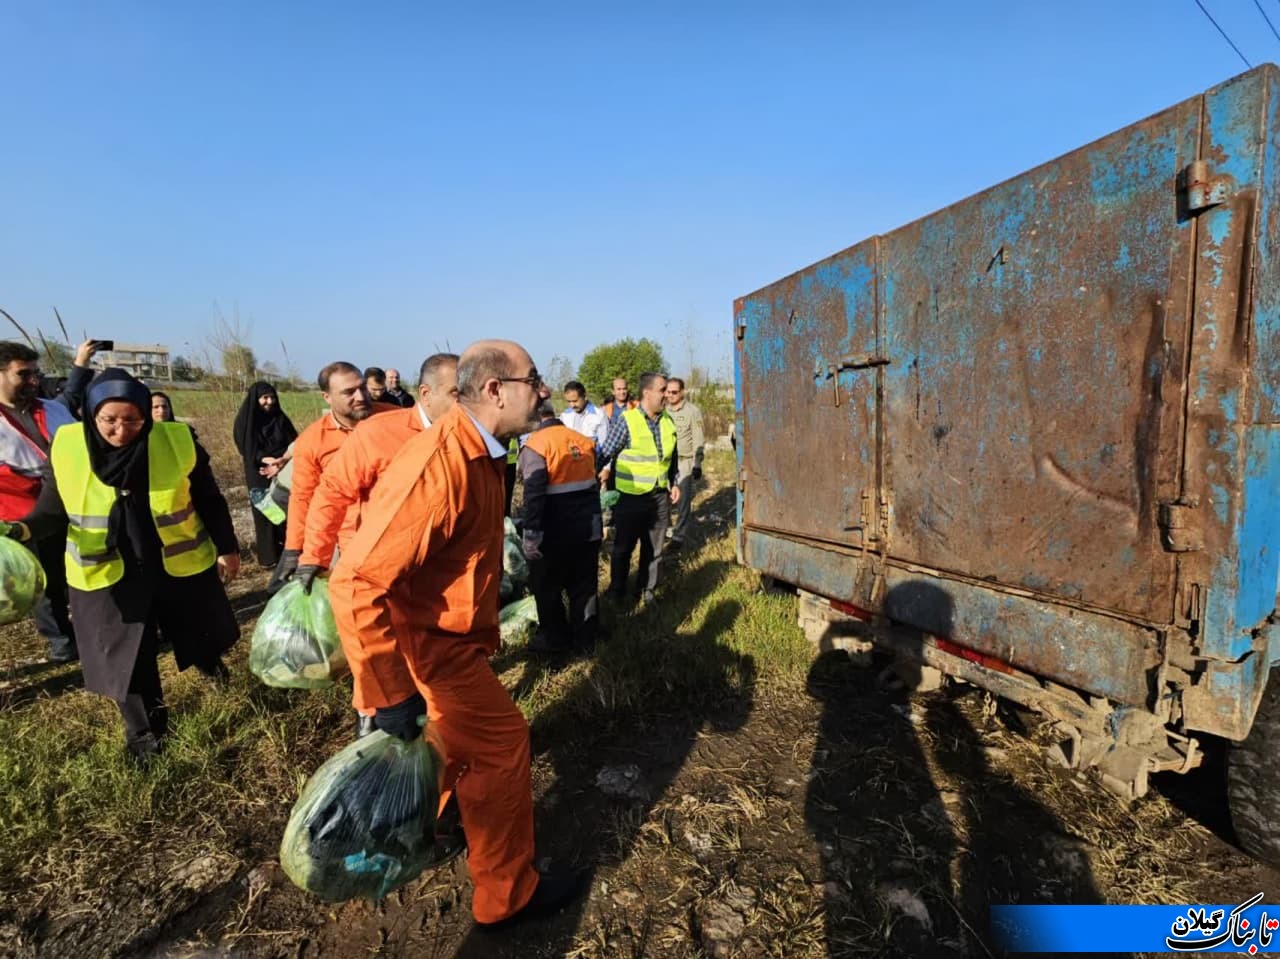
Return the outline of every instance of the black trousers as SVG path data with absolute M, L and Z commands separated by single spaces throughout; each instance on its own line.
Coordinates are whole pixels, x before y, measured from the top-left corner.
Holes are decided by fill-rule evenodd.
M 134 743 L 150 732 L 158 739 L 166 735 L 168 724 L 168 709 L 164 702 L 158 666 L 158 630 L 153 620 L 144 630 L 130 679 L 127 697 L 117 701 L 125 727 L 126 743 Z
M 514 493 L 517 476 L 517 464 L 513 463 L 508 463 L 505 467 L 505 516 L 511 516 L 511 512 Z
M 666 530 L 670 519 L 670 490 L 657 487 L 648 493 L 639 495 L 623 493 L 613 511 L 615 538 L 611 559 L 611 578 L 609 593 L 617 597 L 625 596 L 631 557 L 637 542 L 641 547 L 635 588 L 630 592 L 635 596 L 655 590 L 660 582 L 660 568 Z
M 36 555 L 45 573 L 46 585 L 44 596 L 32 612 L 38 633 L 50 642 L 50 651 L 53 655 L 75 651 L 75 636 L 69 613 L 64 557 L 66 539 L 64 534 L 27 544 Z
M 599 541 L 590 541 L 581 543 L 544 545 L 541 559 L 530 562 L 530 587 L 536 602 L 540 632 L 544 632 L 550 645 L 588 649 L 595 643 L 598 620 L 597 602 Z M 565 598 L 567 594 L 568 614 L 566 619 Z
M 256 552 L 259 564 L 264 568 L 275 567 L 283 549 L 285 540 L 286 524 L 275 525 L 257 509 L 251 507 L 250 511 L 253 518 L 256 542 Z

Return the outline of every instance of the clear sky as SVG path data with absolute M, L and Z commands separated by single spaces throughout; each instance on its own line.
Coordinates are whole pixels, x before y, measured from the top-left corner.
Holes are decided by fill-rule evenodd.
M 695 362 L 716 372 L 730 364 L 732 300 L 874 233 L 886 231 L 1190 96 L 1246 68 L 1191 0 L 835 3 L 514 3 L 8 2 L 0 3 L 0 135 L 0 305 L 26 326 L 53 332 L 56 304 L 73 335 L 169 343 L 176 353 L 197 353 L 219 314 L 238 314 L 261 361 L 293 365 L 308 375 L 329 359 L 411 368 L 435 348 L 504 335 L 526 343 L 541 366 L 618 337 L 650 335 L 663 344 L 673 374 Z M 1280 59 L 1280 45 L 1252 0 L 1202 0 L 1253 63 Z M 1279 0 L 1258 0 L 1279 26 Z

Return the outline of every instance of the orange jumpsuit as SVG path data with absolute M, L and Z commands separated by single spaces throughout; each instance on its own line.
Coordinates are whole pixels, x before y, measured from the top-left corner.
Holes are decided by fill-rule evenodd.
M 428 735 L 445 755 L 443 791 L 453 785 L 468 839 L 474 917 L 481 923 L 499 922 L 523 908 L 536 888 L 528 724 L 487 661 L 499 645 L 498 596 L 502 559 L 505 447 L 494 453 L 461 404 L 405 445 L 376 484 L 347 550 L 342 553 L 329 585 L 336 616 L 340 608 L 366 650 L 396 650 L 410 668 L 414 682 L 428 702 Z M 383 690 L 396 679 L 386 674 L 383 655 L 373 655 L 351 665 L 363 672 L 358 683 Z
M 307 511 L 305 538 L 299 565 L 331 566 L 335 548 L 344 552 L 359 523 L 361 512 L 376 482 L 398 451 L 425 428 L 422 415 L 417 405 L 397 410 L 361 422 L 326 464 Z M 406 663 L 393 648 L 364 648 L 346 605 L 334 604 L 335 620 L 354 679 L 353 706 L 367 716 L 378 708 L 392 706 L 412 696 L 416 689 Z M 371 654 L 384 657 L 379 684 L 366 689 L 361 679 L 376 672 L 363 663 Z
M 294 443 L 293 470 L 287 518 L 285 549 L 302 552 L 304 543 L 307 517 L 312 499 L 325 466 L 353 431 L 340 425 L 329 410 L 303 430 Z M 372 415 L 389 411 L 399 411 L 400 407 L 375 401 L 372 405 Z M 343 533 L 348 535 L 355 529 L 356 515 L 354 511 L 343 522 Z

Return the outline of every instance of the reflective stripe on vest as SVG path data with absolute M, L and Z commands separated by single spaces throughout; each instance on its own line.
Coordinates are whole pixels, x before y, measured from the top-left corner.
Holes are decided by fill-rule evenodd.
M 595 468 L 595 442 L 561 423 L 550 427 L 540 428 L 530 435 L 525 445 L 529 449 L 541 456 L 546 461 L 548 476 L 547 495 L 557 495 L 595 488 L 597 483 Z
M 509 441 L 506 461 L 508 465 L 513 465 L 518 461 L 519 443 L 517 439 L 513 438 Z
M 118 493 L 100 481 L 91 468 L 82 425 L 78 423 L 61 428 L 55 436 L 50 456 L 62 501 L 69 519 L 65 563 L 69 585 L 87 592 L 108 587 L 122 579 L 126 568 L 118 550 L 107 546 L 110 511 Z M 195 444 L 189 428 L 178 423 L 155 423 L 148 439 L 149 507 L 161 544 L 163 565 L 168 574 L 177 577 L 193 576 L 214 566 L 217 551 L 191 500 L 189 475 L 196 462 Z
M 669 484 L 668 474 L 676 443 L 676 429 L 669 415 L 664 412 L 660 415 L 659 424 L 662 440 L 662 454 L 658 452 L 648 421 L 643 411 L 637 408 L 628 411 L 623 415 L 629 429 L 630 445 L 617 456 L 616 487 L 621 493 L 634 495 L 647 493 L 655 488 L 667 488 Z

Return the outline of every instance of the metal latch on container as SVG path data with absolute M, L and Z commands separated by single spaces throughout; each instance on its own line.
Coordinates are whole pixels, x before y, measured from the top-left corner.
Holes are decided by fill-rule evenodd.
M 1215 175 L 1209 163 L 1203 160 L 1198 160 L 1191 163 L 1180 172 L 1179 179 L 1179 188 L 1185 193 L 1187 213 L 1194 213 L 1225 202 L 1230 194 L 1230 182 L 1228 177 Z
M 836 364 L 826 366 L 826 375 L 832 379 L 834 394 L 834 406 L 841 407 L 841 396 L 839 384 L 839 373 L 846 370 L 855 371 L 889 365 L 891 361 L 887 358 L 870 354 L 848 355 L 839 358 Z M 822 369 L 819 362 L 818 369 Z
M 1158 521 L 1161 529 L 1163 545 L 1166 550 L 1172 552 L 1186 552 L 1202 550 L 1204 546 L 1204 534 L 1195 515 L 1196 506 L 1192 504 L 1178 503 L 1162 503 L 1159 507 Z

